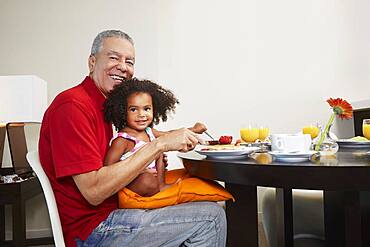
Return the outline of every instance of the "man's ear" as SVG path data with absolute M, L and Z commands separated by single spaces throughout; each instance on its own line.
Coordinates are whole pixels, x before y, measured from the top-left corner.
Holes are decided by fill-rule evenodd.
M 96 60 L 95 56 L 91 55 L 90 55 L 88 60 L 88 64 L 90 73 L 92 73 L 94 71 Z

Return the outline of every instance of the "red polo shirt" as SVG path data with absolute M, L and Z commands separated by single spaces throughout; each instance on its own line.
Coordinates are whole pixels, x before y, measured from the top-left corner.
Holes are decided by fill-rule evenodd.
M 117 196 L 110 197 L 98 206 L 93 206 L 88 203 L 81 194 L 73 180 L 72 176 L 78 174 L 84 173 L 99 169 L 103 166 L 103 162 L 112 134 L 112 126 L 104 121 L 103 110 L 104 97 L 90 77 L 86 77 L 84 81 L 79 85 L 60 93 L 51 104 L 45 113 L 40 131 L 39 150 L 40 160 L 45 171 L 50 181 L 55 194 L 62 225 L 64 237 L 67 246 L 76 246 L 75 239 L 78 238 L 85 240 L 96 226 L 101 222 L 106 219 L 110 212 L 117 208 Z

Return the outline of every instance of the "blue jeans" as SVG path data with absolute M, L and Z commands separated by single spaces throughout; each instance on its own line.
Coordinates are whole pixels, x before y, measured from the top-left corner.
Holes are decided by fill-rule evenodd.
M 118 209 L 112 212 L 105 221 L 101 222 L 94 230 L 85 241 L 76 239 L 77 247 L 101 246 L 114 247 L 114 246 L 155 247 L 193 246 L 202 247 L 220 247 L 226 245 L 226 233 L 227 227 L 224 209 L 214 202 L 191 202 L 152 210 L 136 209 Z

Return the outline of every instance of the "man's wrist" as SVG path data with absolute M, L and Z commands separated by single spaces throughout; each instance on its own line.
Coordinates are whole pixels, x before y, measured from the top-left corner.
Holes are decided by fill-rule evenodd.
M 166 152 L 168 151 L 166 145 L 159 139 L 161 139 L 160 137 L 156 139 L 151 142 L 155 145 L 155 148 L 161 153 Z

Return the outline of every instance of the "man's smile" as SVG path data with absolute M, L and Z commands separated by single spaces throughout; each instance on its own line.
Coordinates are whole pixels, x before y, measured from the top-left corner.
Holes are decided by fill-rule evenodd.
M 126 78 L 123 76 L 118 75 L 114 74 L 110 74 L 109 76 L 114 80 L 120 83 L 124 81 Z

